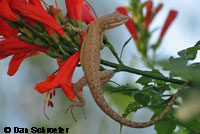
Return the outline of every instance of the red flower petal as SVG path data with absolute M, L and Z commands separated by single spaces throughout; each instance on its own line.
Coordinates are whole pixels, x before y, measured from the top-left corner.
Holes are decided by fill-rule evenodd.
M 45 24 L 43 25 L 47 25 L 58 32 L 59 35 L 61 35 L 65 33 L 61 26 L 57 23 L 55 19 L 51 16 L 44 10 L 39 7 L 36 6 L 30 3 L 24 2 L 24 0 L 20 0 L 20 2 L 16 1 L 12 1 L 12 8 L 16 10 L 19 14 L 28 18 L 30 18 L 36 21 L 40 21 L 41 22 Z
M 125 24 L 127 28 L 133 37 L 136 42 L 138 39 L 137 30 L 134 23 L 131 18 L 130 18 L 126 9 L 124 8 L 126 7 L 117 7 L 117 9 L 116 10 L 122 14 L 128 16 L 129 18 L 129 19 Z
M 9 64 L 9 68 L 7 74 L 11 76 L 12 76 L 18 71 L 19 67 L 25 58 L 35 51 L 36 50 L 31 51 L 23 52 L 15 54 L 14 55 L 11 60 Z M 36 53 L 30 56 L 35 56 L 41 53 Z
M 148 1 L 146 4 L 146 11 L 145 22 L 144 20 L 145 24 L 145 27 L 148 27 L 151 22 L 152 18 L 152 12 L 153 2 L 152 1 Z
M 32 53 L 33 52 L 22 52 L 20 53 L 14 54 L 14 55 L 11 60 L 9 64 L 9 68 L 7 74 L 11 76 L 15 74 L 17 71 L 19 67 L 23 61 L 28 55 Z
M 156 8 L 154 12 L 153 13 L 152 17 L 153 19 L 155 15 L 162 9 L 163 5 L 161 2 Z
M 0 13 L 0 17 L 2 17 L 8 20 L 14 21 L 18 21 L 19 19 L 19 18 L 15 16 L 15 15 L 12 11 L 7 0 L 0 0 L 0 9 L 1 9 Z
M 71 82 L 74 71 L 77 65 L 80 60 L 80 52 L 78 52 L 76 53 L 69 58 L 62 66 L 58 73 L 53 81 L 56 82 L 60 83 L 63 91 L 67 97 L 71 100 L 74 100 L 76 96 L 73 90 L 73 88 L 72 90 L 74 84 L 72 83 Z M 66 71 L 67 70 L 69 71 Z M 82 89 L 81 90 L 82 92 Z
M 1 34 L 4 38 L 9 39 L 7 38 L 12 38 L 17 35 L 18 31 L 17 33 L 17 30 L 9 26 L 6 22 L 6 21 L 1 18 L 0 19 L 0 25 L 1 23 L 0 30 L 0 36 Z
M 8 56 L 0 56 L 0 60 L 6 58 Z
M 76 96 L 73 90 L 72 89 L 74 84 L 70 83 L 66 84 L 61 85 L 61 87 L 66 96 L 71 100 L 74 100 Z
M 30 3 L 42 9 L 44 9 L 40 1 L 41 0 L 29 0 L 29 4 Z
M 46 81 L 41 82 L 36 84 L 34 88 L 35 89 L 40 93 L 43 94 L 41 93 L 47 92 L 55 88 L 58 88 L 59 86 L 59 84 L 58 83 L 54 83 L 52 82 L 56 75 L 54 74 L 51 75 L 46 78 Z
M 61 68 L 64 63 L 59 61 L 62 61 L 60 59 L 56 59 L 57 61 L 58 66 Z
M 75 98 L 75 94 L 72 88 L 73 88 L 73 83 L 71 83 L 72 77 L 72 76 L 77 65 L 80 59 L 80 52 L 77 52 L 68 59 L 65 62 L 61 67 L 57 74 L 54 76 L 48 77 L 46 81 L 38 83 L 34 88 L 39 92 L 42 93 L 46 92 L 58 87 L 61 87 L 66 96 L 71 100 L 74 100 Z
M 54 79 L 56 75 L 54 74 L 52 74 L 46 78 L 46 81 L 49 82 L 53 81 L 53 79 Z
M 73 18 L 77 20 L 81 20 L 81 11 L 82 9 L 81 8 L 84 0 L 65 0 L 67 10 L 67 14 L 69 17 L 69 18 L 73 19 Z
M 67 81 L 67 83 L 71 82 L 73 73 L 77 65 L 80 60 L 80 52 L 77 52 L 68 59 L 65 62 L 60 69 L 56 75 L 55 79 L 52 81 L 55 82 L 62 84 L 66 84 Z
M 81 15 L 82 21 L 83 21 L 87 24 L 88 24 L 93 21 L 95 20 L 95 19 L 91 12 L 90 13 L 90 9 L 88 5 L 88 4 L 83 3 Z
M 58 7 L 57 0 L 55 0 L 56 8 L 59 9 Z
M 161 32 L 160 37 L 160 38 L 164 38 L 163 37 L 171 24 L 176 17 L 177 15 L 177 11 L 175 10 L 170 10 L 170 11 L 164 25 Z
M 41 92 L 41 94 L 49 91 L 56 88 L 59 88 L 59 84 L 57 83 L 44 81 L 43 82 L 37 83 L 35 87 L 33 88 L 36 89 L 40 94 Z
M 38 7 L 43 10 L 44 10 L 44 9 L 40 1 L 41 0 L 29 0 L 29 4 L 30 3 Z M 44 25 L 44 26 L 49 35 L 51 36 L 55 34 L 55 32 L 52 28 L 45 24 Z M 35 21 L 29 18 L 26 18 L 26 19 L 31 25 L 35 25 Z M 34 22 L 34 23 L 33 24 L 33 22 Z
M 8 39 L 1 41 L 0 42 L 0 56 L 7 56 L 19 53 L 26 51 L 27 53 L 27 51 L 38 50 L 45 52 L 47 50 L 43 48 L 35 45 L 33 44 L 28 43 L 23 41 L 21 41 L 16 38 L 11 38 L 13 39 Z
M 41 51 L 41 47 L 37 46 L 34 45 L 23 41 L 21 41 L 15 38 L 11 38 L 13 39 L 9 39 L 1 41 L 0 42 L 0 59 L 6 58 L 7 56 L 14 55 L 11 60 L 9 64 L 8 75 L 14 75 L 17 71 L 20 65 L 24 59 L 28 56 L 34 56 L 39 54 L 40 53 L 36 53 L 32 55 L 31 54 L 36 50 L 40 49 Z M 44 49 L 43 49 L 44 51 L 46 50 Z

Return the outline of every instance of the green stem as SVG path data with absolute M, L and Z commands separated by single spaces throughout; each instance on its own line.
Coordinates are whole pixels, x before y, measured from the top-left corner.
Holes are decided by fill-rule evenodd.
M 166 81 L 166 82 L 170 82 L 178 84 L 184 84 L 185 82 L 186 81 L 171 78 L 156 74 L 144 71 L 129 67 L 123 64 L 118 64 L 114 63 L 101 59 L 101 63 L 104 65 L 112 67 L 117 69 L 117 71 L 123 71 L 132 73 L 148 77 L 155 79 Z
M 107 44 L 109 45 L 106 45 L 110 50 L 120 64 L 124 64 L 123 63 L 120 58 L 119 58 L 117 53 L 114 48 L 111 44 Z
M 67 56 L 71 56 L 69 54 L 65 52 L 66 51 L 62 48 L 61 44 L 58 43 L 58 46 L 62 53 Z
M 103 39 L 103 43 L 104 43 L 106 47 L 108 47 L 117 60 L 120 64 L 123 64 L 122 60 L 120 59 L 112 44 L 110 43 L 104 33 Z

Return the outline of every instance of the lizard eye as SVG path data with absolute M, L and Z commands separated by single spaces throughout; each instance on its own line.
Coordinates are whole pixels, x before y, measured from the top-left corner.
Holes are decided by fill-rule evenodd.
M 123 24 L 123 22 L 115 20 L 115 21 L 110 22 L 105 24 L 103 27 L 104 30 L 112 29 L 113 28 L 122 24 Z

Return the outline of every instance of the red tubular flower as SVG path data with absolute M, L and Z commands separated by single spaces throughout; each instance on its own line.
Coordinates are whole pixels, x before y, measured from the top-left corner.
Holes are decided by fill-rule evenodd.
M 44 48 L 40 47 L 33 44 L 28 43 L 23 41 L 20 41 L 20 40 L 16 38 L 11 38 L 13 39 L 9 39 L 1 41 L 0 42 L 0 56 L 9 56 L 13 54 L 19 53 L 24 51 L 37 50 L 39 49 L 40 51 L 44 52 L 47 50 Z
M 57 0 L 55 0 L 56 8 L 59 9 L 58 7 Z
M 66 6 L 68 13 L 66 14 L 70 17 L 69 18 L 73 19 L 73 18 L 77 20 L 81 20 L 85 22 L 87 24 L 88 24 L 92 21 L 96 19 L 94 17 L 91 13 L 89 9 L 90 9 L 88 5 L 84 3 L 83 4 L 83 0 L 65 0 Z M 85 36 L 85 32 L 83 32 L 82 34 L 83 38 Z M 80 41 L 81 44 L 82 42 L 82 41 L 80 37 L 81 36 L 78 36 Z
M 34 4 L 32 5 L 36 6 L 41 9 L 44 10 L 44 9 L 40 1 L 41 0 L 29 0 L 29 3 Z M 44 25 L 44 26 L 49 35 L 52 36 L 55 34 L 55 31 L 49 26 L 45 24 Z M 35 25 L 36 24 L 34 20 L 27 18 L 26 19 L 30 24 Z
M 88 5 L 88 4 L 83 3 L 81 14 L 82 21 L 83 21 L 87 24 L 88 24 L 95 20 L 95 19 L 91 12 L 90 13 L 90 9 Z
M 42 22 L 45 25 L 47 25 L 53 29 L 58 32 L 59 35 L 61 35 L 65 33 L 61 26 L 56 22 L 54 18 L 47 13 L 44 9 L 41 9 L 41 7 L 38 7 L 30 3 L 28 3 L 24 0 L 20 0 L 16 1 L 13 0 L 12 3 L 12 8 L 22 16 L 33 19 L 33 20 Z
M 90 11 L 90 6 L 89 8 L 88 4 L 84 3 L 83 2 L 81 14 L 82 21 L 86 23 L 88 25 L 90 23 L 95 20 L 95 18 Z M 83 38 L 84 38 L 86 33 L 84 31 L 82 34 Z M 80 36 L 78 36 L 81 44 L 82 44 L 82 40 L 81 40 Z
M 37 91 L 41 93 L 48 92 L 55 88 L 62 88 L 62 89 L 65 94 L 70 100 L 74 100 L 76 96 L 72 88 L 74 84 L 70 81 L 72 80 L 72 76 L 77 65 L 80 59 L 80 52 L 77 52 L 68 59 L 67 59 L 60 69 L 56 75 L 53 74 L 48 77 L 47 76 L 47 80 L 39 83 L 34 87 Z M 81 90 L 82 92 L 82 89 Z
M 15 37 L 13 36 L 17 35 L 18 31 L 17 33 L 17 30 L 9 26 L 6 22 L 6 21 L 1 18 L 0 19 L 0 25 L 1 23 L 0 32 L 0 36 L 1 34 L 4 38 L 8 39 L 9 38 Z
M 46 81 L 41 82 L 35 85 L 37 86 L 33 87 L 39 92 L 42 93 L 47 92 L 47 93 L 45 101 L 45 104 L 47 100 L 50 92 L 54 89 L 57 88 L 62 88 L 62 89 L 65 94 L 70 100 L 74 100 L 76 96 L 72 88 L 74 84 L 71 82 L 73 73 L 77 65 L 80 60 L 80 52 L 77 52 L 68 59 L 64 63 L 60 63 L 59 60 L 57 60 L 58 64 L 60 67 L 60 69 L 56 75 L 53 74 L 48 77 L 47 77 Z M 81 9 L 83 1 L 84 0 L 66 0 L 66 6 L 68 11 L 68 15 L 70 18 L 74 18 L 77 20 L 81 20 Z M 44 114 L 45 112 L 45 107 L 44 109 Z M 50 102 L 49 100 L 48 104 Z
M 34 4 L 32 5 L 36 6 L 41 9 L 44 10 L 44 9 L 40 1 L 41 0 L 29 0 L 29 3 Z M 50 36 L 53 36 L 55 33 L 54 29 L 53 29 L 49 26 L 45 24 L 44 25 L 44 26 L 46 30 Z M 29 18 L 26 18 L 26 19 L 31 25 L 35 25 L 36 24 L 35 21 Z
M 12 76 L 18 71 L 19 67 L 25 58 L 30 55 L 32 56 L 38 55 L 41 53 L 38 52 L 33 55 L 31 55 L 35 50 L 31 50 L 29 51 L 25 51 L 18 53 L 14 54 L 9 64 L 9 68 L 7 74 L 11 76 Z
M 64 63 L 63 61 L 62 63 L 60 59 L 57 59 L 57 63 L 60 68 L 61 68 L 61 67 Z
M 152 18 L 152 14 L 153 2 L 152 1 L 148 1 L 146 4 L 146 14 L 144 24 L 145 22 L 145 27 L 148 27 L 151 22 Z
M 60 69 L 56 75 L 53 74 L 48 77 L 47 77 L 46 81 L 41 82 L 37 84 L 36 84 L 35 88 L 38 92 L 42 93 L 47 92 L 47 97 L 49 93 L 50 92 L 56 88 L 62 88 L 62 89 L 65 94 L 70 100 L 74 100 L 76 96 L 73 90 L 73 85 L 75 85 L 71 82 L 73 74 L 73 73 L 77 65 L 80 60 L 80 52 L 77 52 L 68 59 L 64 63 L 60 63 L 59 60 L 57 60 L 58 64 L 60 67 Z M 83 1 L 84 0 L 66 0 L 66 6 L 68 11 L 68 15 L 70 18 L 74 18 L 77 20 L 81 20 L 81 9 Z M 83 13 L 82 13 L 84 19 L 86 20 L 85 16 L 86 17 L 89 12 L 89 11 L 88 7 L 83 7 Z M 92 20 L 95 19 L 91 17 L 91 14 L 89 14 L 89 17 L 91 18 L 86 18 Z M 89 20 L 87 20 L 87 23 L 89 23 Z M 45 103 L 47 98 L 46 96 Z M 83 89 L 79 90 L 82 91 L 82 90 Z M 85 9 L 86 8 L 88 9 Z
M 133 21 L 132 20 L 129 16 L 127 10 L 126 11 L 125 7 L 118 7 L 116 10 L 122 14 L 128 16 L 129 18 L 129 19 L 125 24 L 127 28 L 133 37 L 136 42 L 138 39 L 137 30 Z
M 170 11 L 164 25 L 161 32 L 160 37 L 160 38 L 164 38 L 163 37 L 165 34 L 167 30 L 173 21 L 176 17 L 177 15 L 177 11 L 175 10 L 170 10 Z
M 43 7 L 40 1 L 41 0 L 29 0 L 29 4 L 30 3 L 42 9 L 43 9 Z
M 13 39 L 8 39 L 1 41 L 0 42 L 0 59 L 3 59 L 11 55 L 13 55 L 13 56 L 9 64 L 9 68 L 7 74 L 11 76 L 15 74 L 17 71 L 20 65 L 24 59 L 28 56 L 34 56 L 39 54 L 39 52 L 36 53 L 32 55 L 31 54 L 37 50 L 39 50 L 44 52 L 47 50 L 41 47 L 37 46 L 36 46 L 33 44 L 28 43 L 23 41 L 21 41 L 16 38 L 11 38 Z
M 81 8 L 84 0 L 65 0 L 67 10 L 67 14 L 69 18 L 73 19 L 73 18 L 77 20 L 81 20 L 81 11 L 82 9 Z
M 9 5 L 8 0 L 0 0 L 0 9 L 1 9 L 0 13 L 0 17 L 4 18 L 8 20 L 14 21 L 18 21 L 19 19 L 19 18 L 15 16 L 15 15 L 11 9 Z
M 161 2 L 156 8 L 152 15 L 152 20 L 158 12 L 162 9 L 163 5 Z

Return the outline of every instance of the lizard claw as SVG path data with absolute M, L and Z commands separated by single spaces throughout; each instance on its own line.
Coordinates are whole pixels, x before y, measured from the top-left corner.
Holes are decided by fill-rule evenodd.
M 86 119 L 87 119 L 86 114 L 84 110 L 84 106 L 79 102 L 75 101 L 74 103 L 69 106 L 68 107 L 66 110 L 65 114 L 67 114 L 67 113 L 71 107 L 71 113 L 73 118 L 76 123 L 77 121 L 73 113 L 73 107 L 76 106 L 83 108 L 82 109 L 83 114 L 85 118 Z
M 71 23 L 67 23 L 66 26 L 67 27 L 72 27 L 73 29 L 73 25 Z
M 82 106 L 82 111 L 85 118 L 86 120 L 87 118 L 84 108 Z
M 67 113 L 71 107 L 71 113 L 73 118 L 76 123 L 77 121 L 73 113 L 73 106 L 74 108 L 73 104 L 69 106 L 66 110 L 65 114 L 67 114 Z

